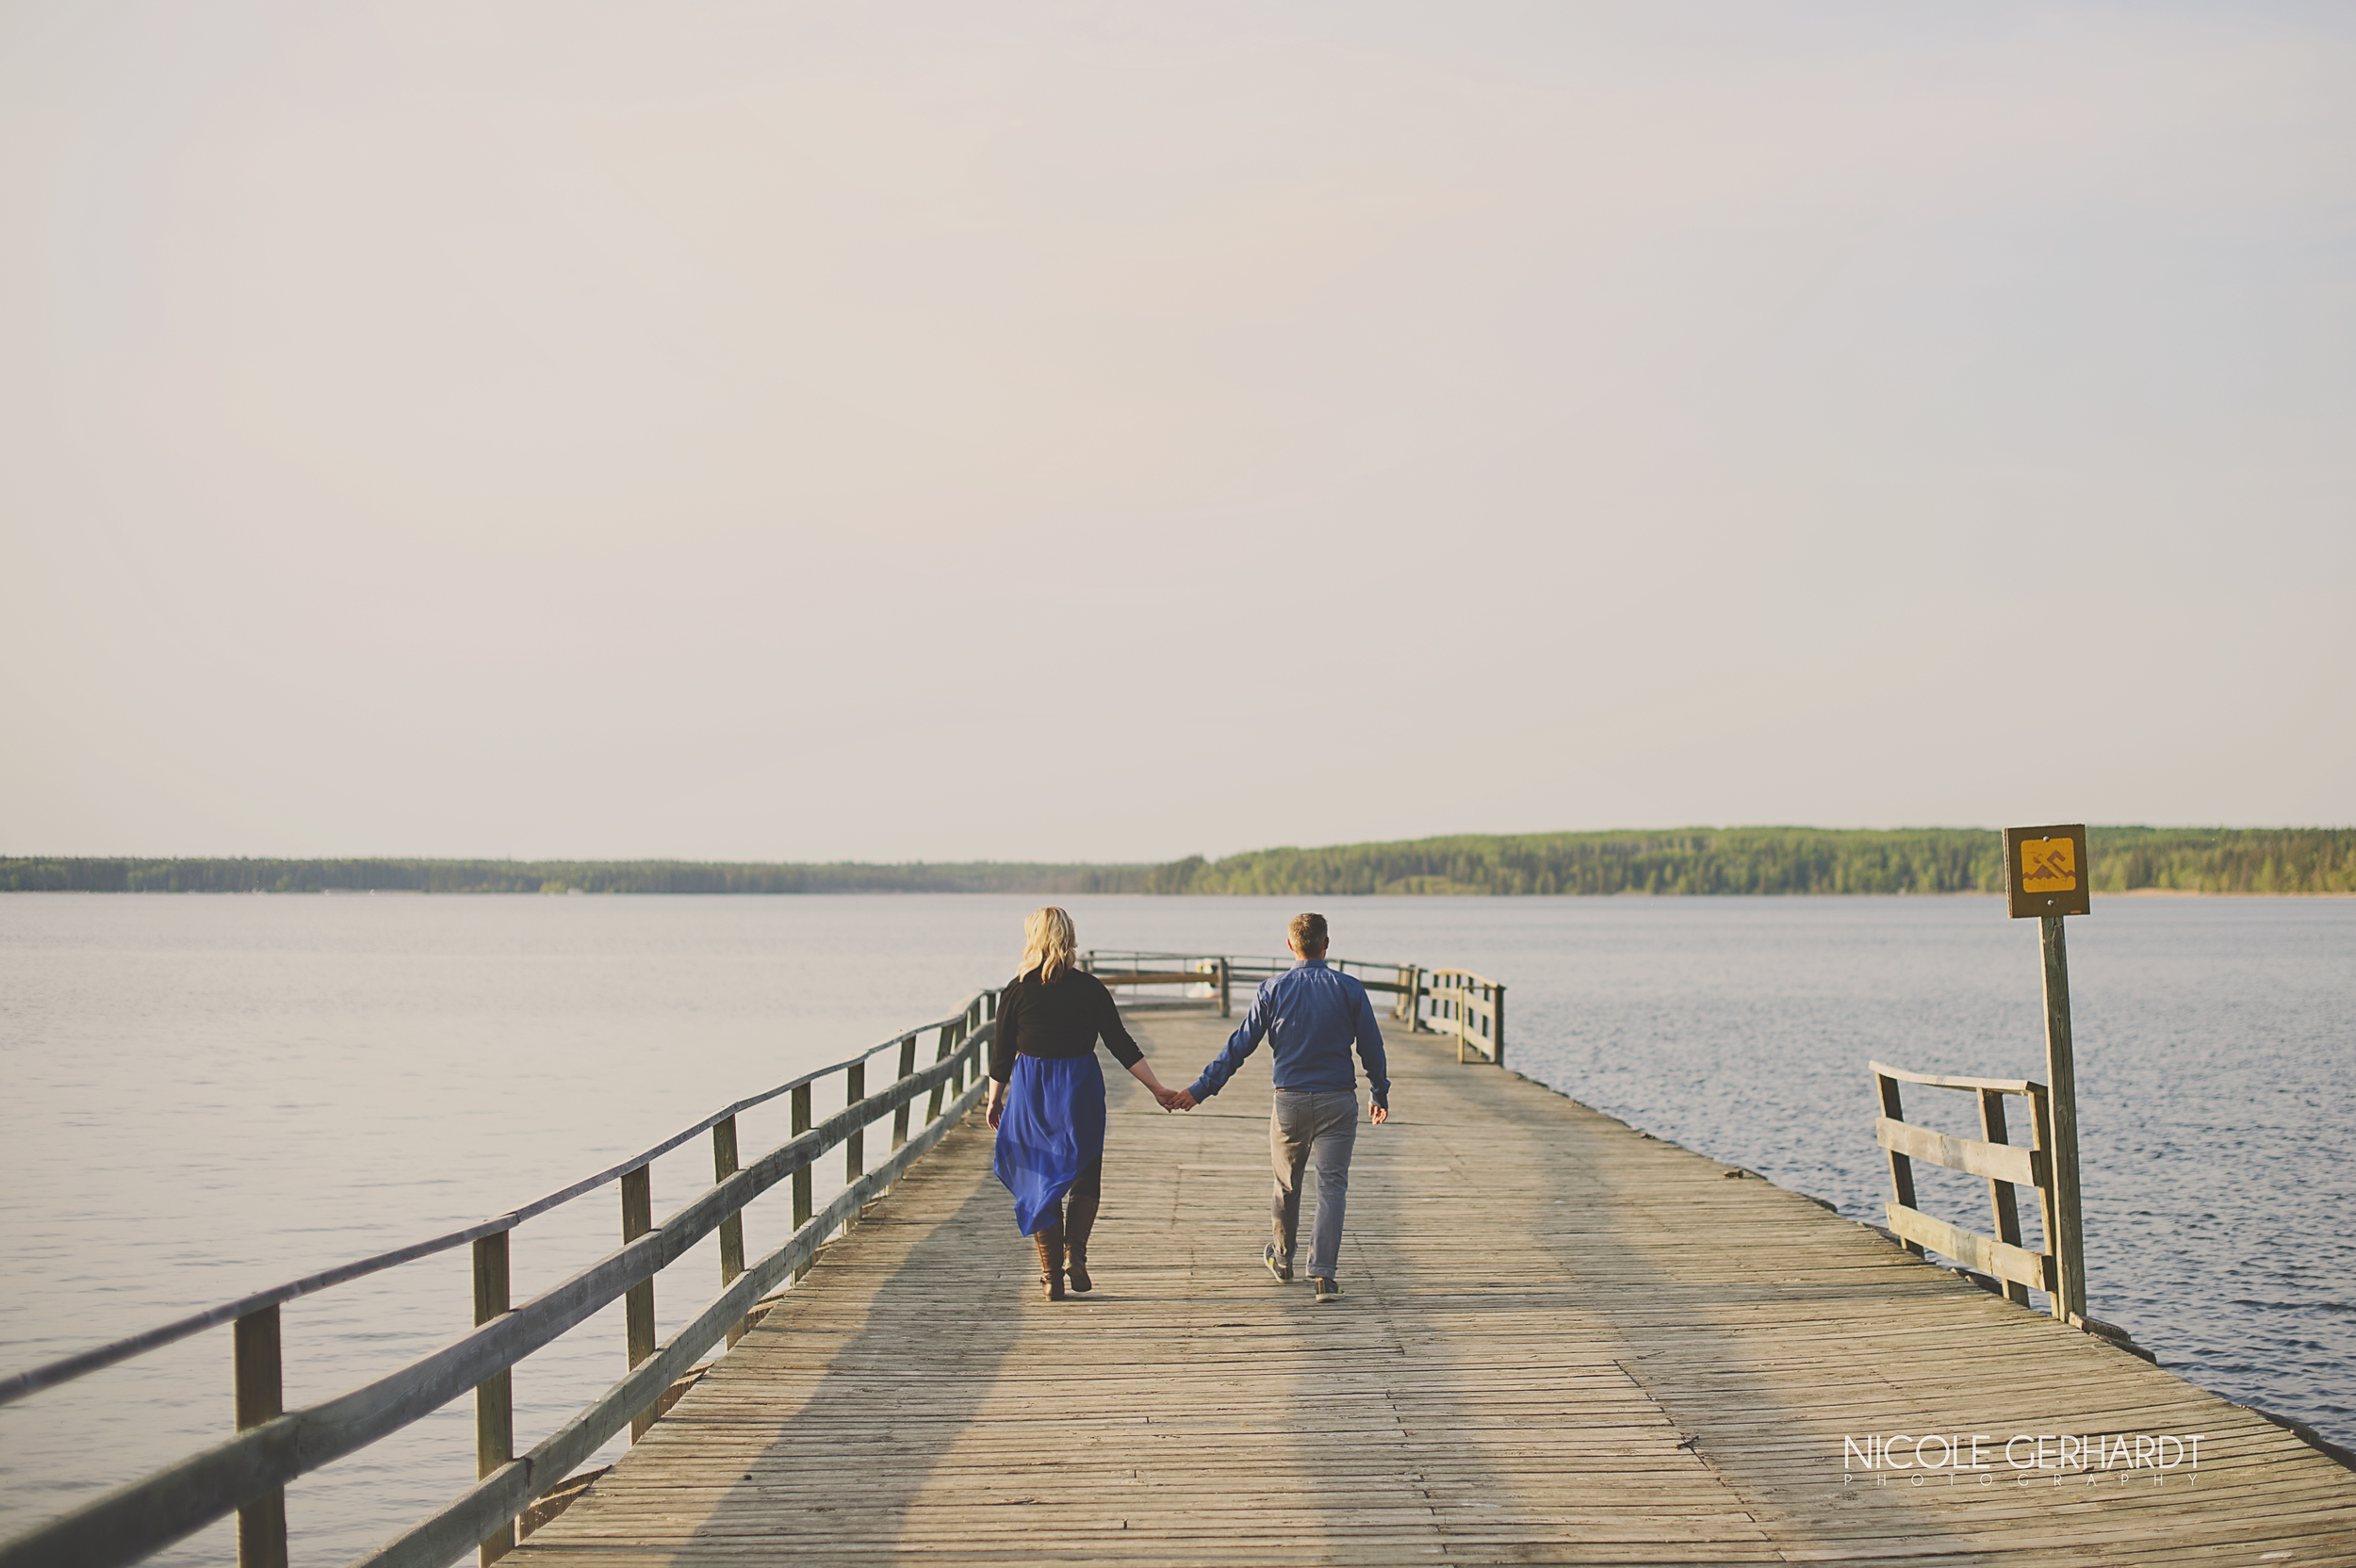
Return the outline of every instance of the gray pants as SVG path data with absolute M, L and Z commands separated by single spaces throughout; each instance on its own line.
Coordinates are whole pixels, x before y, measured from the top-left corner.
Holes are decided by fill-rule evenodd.
M 1355 1091 L 1276 1091 L 1270 1125 L 1274 1186 L 1271 1208 L 1273 1243 L 1277 1261 L 1289 1269 L 1295 1250 L 1302 1178 L 1305 1168 L 1314 1163 L 1318 1186 L 1308 1274 L 1335 1280 L 1344 1225 L 1349 1171 L 1359 1120 Z

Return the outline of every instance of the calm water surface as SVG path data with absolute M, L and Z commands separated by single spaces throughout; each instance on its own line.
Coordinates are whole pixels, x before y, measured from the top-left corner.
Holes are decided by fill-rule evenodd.
M 0 896 L 0 1069 L 8 1087 L 0 1233 L 0 1368 L 16 1369 L 317 1268 L 511 1208 L 658 1140 L 720 1105 L 946 1013 L 1011 970 L 1028 898 L 910 896 L 746 899 L 85 897 Z M 2092 1304 L 2195 1381 L 2356 1442 L 2356 1246 L 2343 1221 L 2356 1180 L 2356 900 L 2117 900 L 2070 923 Z M 1965 1075 L 2042 1077 L 2037 929 L 1984 899 L 1444 900 L 1326 900 L 1339 955 L 1473 968 L 1509 982 L 1514 1066 L 1638 1126 L 1876 1219 L 1885 1195 L 1866 1059 Z M 228 1433 L 228 1333 L 221 1331 L 0 1412 L 0 1531 Z M 288 1401 L 312 1402 L 392 1369 L 466 1331 L 471 1302 L 464 1250 L 286 1308 Z M 469 1400 L 293 1488 L 288 1504 L 297 1561 L 340 1563 L 471 1483 Z M 1088 945 L 1276 952 L 1292 900 L 1071 898 Z M 617 1312 L 527 1362 L 516 1377 L 519 1445 L 534 1442 L 623 1371 Z M 515 1245 L 517 1298 L 550 1284 L 614 1243 L 611 1190 L 524 1228 Z M 710 1247 L 664 1275 L 657 1304 L 667 1335 L 717 1283 Z M 708 1155 L 695 1144 L 656 1167 L 658 1216 L 709 1182 Z M 1983 1225 L 1983 1185 L 1926 1179 L 1925 1207 Z M 1908 1116 L 1969 1130 L 1967 1098 L 1921 1090 Z M 233 1530 L 216 1527 L 158 1560 L 232 1561 Z M 783 1141 L 783 1104 L 745 1119 L 747 1150 Z M 783 1239 L 776 1206 L 752 1210 L 755 1248 Z

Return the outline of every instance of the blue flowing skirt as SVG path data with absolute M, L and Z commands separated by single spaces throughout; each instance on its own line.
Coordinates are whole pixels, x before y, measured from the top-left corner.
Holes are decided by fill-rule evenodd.
M 993 1172 L 1014 1196 L 1017 1223 L 1023 1234 L 1030 1235 L 1057 1217 L 1059 1201 L 1087 1167 L 1102 1157 L 1106 1122 L 1105 1085 L 1096 1053 L 1068 1059 L 1017 1055 L 994 1147 Z

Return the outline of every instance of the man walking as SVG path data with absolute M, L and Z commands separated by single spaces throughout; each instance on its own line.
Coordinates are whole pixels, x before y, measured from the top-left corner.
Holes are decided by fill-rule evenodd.
M 1260 986 L 1242 1025 L 1192 1086 L 1170 1095 L 1169 1104 L 1186 1111 L 1219 1092 L 1264 1037 L 1271 1040 L 1275 1097 L 1270 1127 L 1274 1184 L 1271 1205 L 1272 1238 L 1265 1252 L 1266 1265 L 1278 1281 L 1291 1281 L 1302 1178 L 1306 1167 L 1315 1167 L 1319 1194 L 1308 1262 L 1317 1303 L 1338 1300 L 1337 1271 L 1350 1166 L 1358 1124 L 1352 1043 L 1365 1066 L 1370 1089 L 1369 1118 L 1377 1126 L 1387 1120 L 1388 1080 L 1383 1044 L 1367 994 L 1360 981 L 1327 967 L 1328 925 L 1323 916 L 1307 912 L 1291 920 L 1287 941 L 1296 964 Z

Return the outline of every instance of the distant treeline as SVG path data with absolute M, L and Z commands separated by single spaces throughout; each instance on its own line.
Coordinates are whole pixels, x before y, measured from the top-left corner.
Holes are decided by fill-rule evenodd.
M 0 890 L 214 892 L 328 891 L 689 893 L 973 892 L 1324 895 L 1358 894 L 1591 895 L 1824 894 L 1999 892 L 2003 886 L 2001 836 L 1988 829 L 1695 828 L 1671 831 L 1462 836 L 1402 842 L 1262 850 L 1209 861 L 1198 857 L 1160 865 L 763 863 L 373 859 L 0 858 Z M 2356 893 L 2356 829 L 2202 829 L 2090 827 L 2093 890 L 2111 894 L 2146 889 L 2207 893 Z
M 333 890 L 446 893 L 508 893 L 784 894 L 892 891 L 921 892 L 1074 892 L 1094 890 L 1094 878 L 1149 868 L 1002 863 L 873 865 L 663 861 L 538 861 L 399 858 L 342 859 L 0 858 L 0 890 L 316 893 Z

